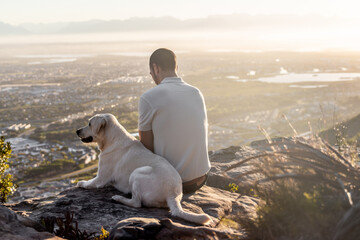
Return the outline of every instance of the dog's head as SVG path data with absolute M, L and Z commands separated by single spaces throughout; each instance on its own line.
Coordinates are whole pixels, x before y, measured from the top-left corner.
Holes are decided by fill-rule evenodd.
M 101 137 L 104 133 L 107 123 L 107 116 L 103 114 L 98 114 L 89 119 L 89 124 L 86 126 L 81 128 L 76 131 L 77 134 L 80 138 L 82 142 L 87 143 L 93 142 L 97 142 L 103 138 Z

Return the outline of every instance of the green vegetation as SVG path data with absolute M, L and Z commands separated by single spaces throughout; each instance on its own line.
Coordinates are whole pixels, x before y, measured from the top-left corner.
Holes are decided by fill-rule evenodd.
M 65 217 L 66 218 L 62 218 L 50 217 L 42 218 L 41 221 L 42 224 L 48 232 L 55 234 L 55 235 L 66 239 L 83 240 L 87 240 L 94 239 L 95 234 L 93 233 L 87 233 L 86 231 L 82 231 L 78 229 L 78 225 L 77 221 L 74 220 L 74 214 L 69 212 L 64 213 Z M 55 231 L 55 224 L 57 225 L 57 229 Z
M 3 203 L 7 201 L 8 196 L 12 194 L 15 191 L 16 187 L 13 183 L 12 180 L 12 175 L 10 174 L 6 174 L 5 172 L 9 167 L 8 163 L 7 162 L 11 155 L 11 147 L 9 142 L 5 142 L 5 139 L 2 135 L 0 138 L 0 202 Z
M 81 174 L 77 175 L 75 181 L 74 179 L 74 184 L 76 184 L 78 182 L 82 180 L 86 180 L 86 181 L 91 179 L 97 176 L 97 168 L 94 169 Z
M 28 119 L 28 121 L 40 120 L 44 120 L 48 121 L 55 120 L 54 117 L 59 116 L 59 113 L 64 114 L 61 116 L 66 116 L 75 112 L 80 112 L 86 110 L 86 104 L 78 104 L 69 102 L 65 104 L 48 105 L 44 104 L 21 104 L 20 102 L 16 105 L 11 107 L 11 111 L 9 111 L 9 108 L 0 109 L 0 114 L 2 117 L 2 121 L 24 121 L 24 119 Z M 18 101 L 18 99 L 14 99 L 14 103 Z
M 108 239 L 110 233 L 102 227 L 101 230 L 102 234 L 99 236 L 94 239 L 96 240 L 104 240 Z
M 58 174 L 61 174 L 79 169 L 79 167 L 73 159 L 67 159 L 63 158 L 65 159 L 57 159 L 50 163 L 45 162 L 40 165 L 40 166 L 32 168 L 25 170 L 25 175 L 24 179 L 41 178 L 51 177 Z
M 65 140 L 67 142 L 78 141 L 78 138 L 75 132 L 79 128 L 87 125 L 89 120 L 93 115 L 103 113 L 112 113 L 118 120 L 129 132 L 133 132 L 137 130 L 137 124 L 138 112 L 131 109 L 124 107 L 120 112 L 116 112 L 112 109 L 106 108 L 101 111 L 96 111 L 90 116 L 86 116 L 82 118 L 62 123 L 59 122 L 50 124 L 46 129 L 41 128 L 43 127 L 36 128 L 34 132 L 29 136 L 33 139 L 42 142 L 47 142 L 45 141 L 62 144 Z
M 230 191 L 234 193 L 237 192 L 238 192 L 238 190 L 239 186 L 233 183 L 232 183 L 230 184 L 229 185 Z
M 46 230 L 47 231 L 56 235 L 57 236 L 67 239 L 80 240 L 106 240 L 109 236 L 109 232 L 102 227 L 101 228 L 101 235 L 97 236 L 93 233 L 88 233 L 85 231 L 81 231 L 78 227 L 78 222 L 74 218 L 74 214 L 68 211 L 69 212 L 64 213 L 64 218 L 58 217 L 51 217 L 41 218 L 41 223 Z M 55 227 L 56 224 L 56 229 Z
M 129 110 L 125 112 L 123 110 L 121 113 L 117 114 L 116 113 L 114 114 L 115 116 L 118 120 L 125 128 L 128 132 L 133 132 L 137 130 L 138 124 L 137 126 L 138 118 L 138 112 L 136 111 L 131 111 Z
M 338 151 L 325 142 L 319 139 L 313 139 L 306 142 L 297 140 L 284 139 L 262 146 L 271 147 L 273 151 L 243 160 L 229 167 L 226 171 L 248 164 L 252 167 L 243 176 L 255 174 L 257 179 L 253 185 L 247 186 L 240 181 L 230 185 L 231 191 L 239 191 L 260 199 L 256 217 L 251 219 L 246 216 L 239 216 L 239 222 L 246 230 L 250 239 L 307 239 L 311 240 L 342 239 L 351 239 L 358 220 L 360 189 L 360 172 L 357 167 L 352 164 L 351 159 L 343 157 Z M 355 211 L 357 214 L 349 214 Z

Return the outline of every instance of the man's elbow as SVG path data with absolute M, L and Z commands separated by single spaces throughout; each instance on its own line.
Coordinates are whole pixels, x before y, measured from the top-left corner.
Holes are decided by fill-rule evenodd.
M 148 149 L 153 152 L 154 152 L 153 135 L 151 130 L 149 131 L 139 131 L 139 139 L 142 144 Z
M 140 141 L 143 145 L 144 147 L 148 149 L 152 152 L 154 153 L 154 147 L 150 144 L 146 142 L 140 140 Z

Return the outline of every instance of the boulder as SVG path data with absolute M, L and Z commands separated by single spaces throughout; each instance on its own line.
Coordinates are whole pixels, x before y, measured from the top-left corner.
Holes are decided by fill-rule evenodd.
M 212 228 L 202 226 L 198 227 L 189 226 L 178 223 L 173 222 L 171 219 L 167 218 L 160 220 L 152 218 L 132 218 L 120 221 L 112 230 L 109 236 L 109 240 L 132 239 L 155 239 L 159 240 L 176 239 L 190 239 L 188 240 L 197 239 L 240 239 L 243 237 L 241 234 L 228 232 Z
M 22 202 L 5 205 L 15 212 L 3 207 L 1 211 L 5 212 L 4 208 L 13 215 L 13 219 L 22 218 L 32 222 L 36 229 L 27 229 L 38 235 L 38 230 L 43 231 L 39 223 L 44 219 L 64 218 L 64 213 L 71 213 L 79 230 L 100 235 L 102 227 L 110 232 L 110 239 L 136 239 L 140 238 L 163 239 L 219 239 L 230 238 L 241 239 L 245 238 L 244 232 L 238 222 L 238 215 L 253 217 L 258 205 L 258 199 L 236 193 L 228 192 L 230 183 L 241 183 L 241 187 L 251 184 L 256 179 L 256 175 L 242 176 L 251 166 L 246 163 L 223 174 L 228 167 L 250 157 L 264 153 L 255 147 L 240 146 L 232 147 L 209 153 L 212 165 L 207 184 L 193 194 L 187 194 L 183 196 L 182 205 L 185 211 L 200 213 L 204 212 L 211 216 L 213 223 L 209 226 L 200 226 L 170 215 L 169 209 L 151 208 L 134 208 L 123 205 L 112 200 L 112 195 L 121 195 L 130 197 L 109 186 L 101 189 L 85 189 L 73 187 L 66 190 L 55 196 L 28 199 Z M 0 232 L 9 233 L 26 232 L 24 231 L 10 230 L 6 231 L 2 227 Z M 19 227 L 30 228 L 27 226 L 19 225 Z M 53 237 L 50 233 L 43 233 Z
M 224 171 L 231 166 L 249 158 L 257 156 L 264 153 L 264 152 L 255 147 L 241 146 L 231 146 L 231 147 L 223 149 L 217 151 L 213 151 L 209 152 L 209 156 L 211 164 L 211 169 L 208 176 L 207 185 L 209 186 L 226 190 L 230 190 L 229 184 L 236 184 L 243 188 L 251 187 L 253 183 L 261 177 L 257 174 L 245 175 L 244 173 L 252 172 L 250 170 L 254 167 L 250 166 L 255 162 L 261 160 L 255 158 L 248 162 L 245 162 L 238 167 L 225 172 Z
M 185 210 L 198 213 L 204 212 L 210 215 L 213 221 L 211 225 L 206 227 L 197 225 L 175 217 L 172 217 L 168 209 L 162 208 L 134 208 L 126 206 L 116 202 L 111 199 L 114 194 L 126 196 L 112 187 L 90 190 L 74 187 L 64 191 L 54 197 L 29 199 L 19 203 L 13 204 L 7 204 L 7 206 L 19 214 L 29 217 L 31 220 L 39 223 L 42 218 L 60 217 L 64 217 L 64 213 L 69 212 L 74 213 L 74 219 L 78 224 L 78 228 L 82 231 L 89 233 L 101 234 L 101 226 L 110 231 L 114 229 L 111 233 L 114 239 L 118 239 L 119 234 L 129 234 L 129 231 L 136 236 L 143 234 L 155 234 L 157 239 L 175 238 L 182 239 L 193 239 L 190 235 L 195 233 L 196 228 L 196 238 L 203 239 L 215 236 L 219 238 L 226 236 L 230 236 L 240 239 L 244 236 L 243 230 L 224 227 L 220 227 L 222 219 L 234 219 L 240 214 L 244 214 L 255 211 L 257 204 L 257 200 L 253 198 L 207 186 L 204 186 L 194 194 L 188 194 L 183 197 L 182 205 Z
M 62 239 L 51 234 L 47 232 L 37 223 L 28 218 L 21 216 L 17 215 L 17 214 L 6 207 L 0 204 L 0 233 L 1 239 L 13 240 L 18 240 L 41 239 L 51 239 L 55 240 L 58 239 Z

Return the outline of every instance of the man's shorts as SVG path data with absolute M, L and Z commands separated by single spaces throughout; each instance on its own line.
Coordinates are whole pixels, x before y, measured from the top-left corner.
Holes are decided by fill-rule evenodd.
M 206 183 L 208 176 L 208 174 L 206 174 L 200 177 L 187 182 L 184 182 L 183 185 L 183 193 L 185 194 L 189 193 L 193 193 L 199 189 Z

